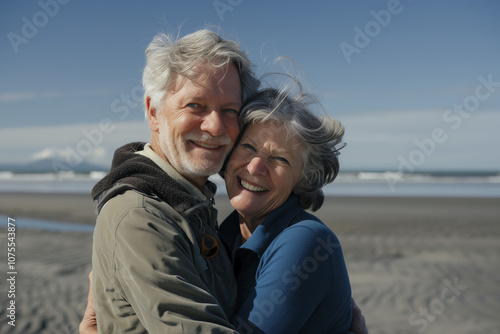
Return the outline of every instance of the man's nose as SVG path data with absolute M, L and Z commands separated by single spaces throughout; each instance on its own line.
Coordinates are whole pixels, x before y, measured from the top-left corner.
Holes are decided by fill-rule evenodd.
M 205 116 L 201 126 L 201 130 L 207 132 L 215 137 L 220 136 L 227 132 L 226 127 L 221 116 L 221 111 L 213 109 Z

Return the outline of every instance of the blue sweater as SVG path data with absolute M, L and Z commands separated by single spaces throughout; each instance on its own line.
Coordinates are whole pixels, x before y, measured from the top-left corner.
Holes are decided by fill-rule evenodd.
M 237 212 L 233 212 L 221 225 L 219 235 L 231 257 L 238 286 L 237 312 L 232 321 L 239 333 L 347 333 L 352 319 L 351 290 L 349 280 L 340 244 L 335 234 L 316 217 L 304 211 L 301 207 L 297 196 L 291 195 L 289 199 L 279 208 L 270 213 L 266 219 L 256 229 L 250 238 L 242 246 Z

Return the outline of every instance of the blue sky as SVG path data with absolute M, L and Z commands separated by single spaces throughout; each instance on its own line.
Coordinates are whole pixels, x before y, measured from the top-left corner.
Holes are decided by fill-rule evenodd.
M 114 149 L 126 142 L 149 139 L 148 128 L 144 121 L 140 81 L 145 49 L 155 34 L 161 32 L 182 36 L 208 25 L 219 27 L 229 37 L 239 42 L 255 64 L 259 74 L 275 69 L 272 61 L 279 56 L 289 56 L 299 63 L 311 91 L 321 97 L 325 108 L 346 126 L 346 146 L 341 155 L 342 169 L 433 170 L 500 170 L 500 37 L 500 1 L 352 1 L 260 1 L 238 0 L 193 1 L 98 1 L 64 0 L 0 1 L 0 154 L 2 163 L 26 162 L 47 157 L 59 157 L 75 167 L 82 160 L 109 166 Z

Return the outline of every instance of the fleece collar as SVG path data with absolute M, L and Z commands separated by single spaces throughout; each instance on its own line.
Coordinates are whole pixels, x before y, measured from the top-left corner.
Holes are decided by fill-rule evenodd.
M 120 192 L 130 189 L 136 190 L 149 196 L 157 197 L 171 205 L 175 210 L 181 214 L 188 210 L 191 212 L 194 207 L 203 207 L 210 208 L 213 199 L 209 198 L 203 202 L 194 196 L 180 183 L 171 177 L 151 159 L 141 154 L 135 154 L 140 151 L 143 151 L 146 144 L 141 142 L 134 142 L 125 145 L 116 150 L 113 159 L 110 173 L 97 183 L 92 190 L 92 198 L 98 202 L 98 212 L 102 207 L 106 201 L 115 196 Z M 213 183 L 208 181 L 206 185 L 210 194 L 215 194 L 216 187 Z

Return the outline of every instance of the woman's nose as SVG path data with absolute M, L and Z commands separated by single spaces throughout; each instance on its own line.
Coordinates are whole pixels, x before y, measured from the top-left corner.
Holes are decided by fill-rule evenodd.
M 256 156 L 251 159 L 247 166 L 247 169 L 251 175 L 267 175 L 267 168 L 266 163 L 264 159 Z

